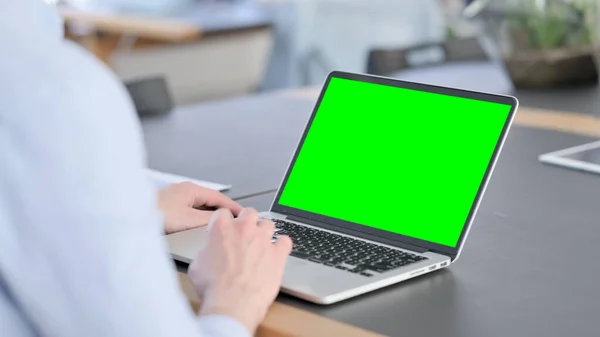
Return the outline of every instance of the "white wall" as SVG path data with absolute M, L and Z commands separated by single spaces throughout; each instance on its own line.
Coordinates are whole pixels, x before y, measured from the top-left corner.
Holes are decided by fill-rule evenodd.
M 315 51 L 323 55 L 327 62 L 326 70 L 321 70 L 317 67 L 311 67 L 310 77 L 313 84 L 319 83 L 328 71 L 335 69 L 356 72 L 365 71 L 368 49 L 375 47 L 401 47 L 413 44 L 442 39 L 445 33 L 442 14 L 436 0 L 257 0 L 272 7 L 292 4 L 295 8 L 295 13 L 293 33 L 290 37 L 294 42 L 290 45 L 293 50 L 290 63 L 291 81 L 295 84 L 302 84 L 307 70 L 302 64 Z M 281 22 L 277 25 L 287 25 L 289 22 Z M 288 14 L 285 19 L 290 20 Z

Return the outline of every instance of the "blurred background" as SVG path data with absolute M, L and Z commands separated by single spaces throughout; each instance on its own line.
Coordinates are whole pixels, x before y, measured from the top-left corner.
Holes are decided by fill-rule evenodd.
M 598 0 L 242 0 L 46 0 L 58 6 L 65 20 L 67 37 L 83 45 L 116 72 L 128 86 L 140 110 L 164 110 L 173 105 L 183 105 L 259 92 L 320 85 L 331 70 L 369 73 L 428 83 L 506 94 L 574 87 L 585 88 L 595 87 L 598 81 L 597 66 Z

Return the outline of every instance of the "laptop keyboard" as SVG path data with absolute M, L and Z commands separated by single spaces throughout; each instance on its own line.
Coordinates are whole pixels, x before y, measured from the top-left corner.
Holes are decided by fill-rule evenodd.
M 364 276 L 369 277 L 427 259 L 426 257 L 378 245 L 336 234 L 280 220 L 273 220 L 276 228 L 274 239 L 281 235 L 287 235 L 293 240 L 293 247 L 291 256 Z

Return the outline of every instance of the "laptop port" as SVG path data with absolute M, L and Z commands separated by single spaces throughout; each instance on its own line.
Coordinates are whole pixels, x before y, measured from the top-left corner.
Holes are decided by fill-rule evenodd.
M 448 265 L 448 262 L 447 261 L 442 263 L 441 262 L 440 267 L 444 267 Z
M 422 273 L 426 271 L 425 269 L 422 269 L 415 271 L 410 274 L 409 276 L 414 276 Z
M 431 271 L 437 268 L 436 267 L 434 264 L 433 266 L 429 267 L 429 271 Z

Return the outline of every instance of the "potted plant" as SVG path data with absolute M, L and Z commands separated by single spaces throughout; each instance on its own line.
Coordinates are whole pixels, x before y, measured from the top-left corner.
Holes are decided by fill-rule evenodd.
M 596 57 L 598 50 L 596 43 L 598 16 L 598 0 L 523 0 L 509 7 L 506 0 L 503 5 L 497 0 L 493 7 L 491 1 L 474 1 L 484 18 L 484 22 L 491 23 L 486 30 L 493 32 L 496 36 L 508 74 L 516 88 L 544 88 L 580 84 L 598 84 L 598 71 Z

